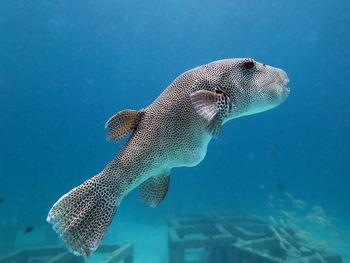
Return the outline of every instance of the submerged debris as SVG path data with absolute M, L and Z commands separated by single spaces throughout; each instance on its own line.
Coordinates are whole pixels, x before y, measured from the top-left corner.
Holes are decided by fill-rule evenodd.
M 304 209 L 306 206 L 307 205 L 305 201 L 301 200 L 293 200 L 292 202 L 297 208 Z
M 303 262 L 307 263 L 342 262 L 342 257 L 335 252 L 340 251 L 344 252 L 345 246 L 349 241 L 345 238 L 344 230 L 340 230 L 332 223 L 334 218 L 329 217 L 321 206 L 310 206 L 303 200 L 297 198 L 287 190 L 281 195 L 279 199 L 271 198 L 271 194 L 266 190 L 267 204 L 270 208 L 275 217 L 269 216 L 268 219 L 272 224 L 271 229 L 279 243 L 280 248 L 286 252 L 286 256 L 287 262 L 299 263 Z M 336 256 L 324 256 L 329 253 Z M 308 260 L 301 259 L 301 257 L 308 257 Z
M 278 181 L 277 183 L 276 181 L 276 186 L 278 190 L 280 195 L 284 194 L 285 192 L 286 194 L 287 189 L 287 185 L 286 183 L 282 181 Z

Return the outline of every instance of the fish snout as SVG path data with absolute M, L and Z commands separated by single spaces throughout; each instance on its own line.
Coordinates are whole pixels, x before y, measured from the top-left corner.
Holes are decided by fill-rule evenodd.
M 278 84 L 280 96 L 280 103 L 284 102 L 287 98 L 290 92 L 290 88 L 288 87 L 289 79 L 288 75 L 287 74 L 284 70 L 280 69 L 279 69 L 278 73 L 279 79 Z

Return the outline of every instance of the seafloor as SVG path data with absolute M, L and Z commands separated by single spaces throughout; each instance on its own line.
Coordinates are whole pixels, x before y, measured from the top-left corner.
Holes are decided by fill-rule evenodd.
M 250 211 L 249 213 L 257 214 L 261 219 L 266 221 L 274 229 L 282 228 L 287 229 L 292 226 L 296 238 L 307 247 L 321 251 L 326 250 L 338 255 L 342 258 L 343 262 L 350 262 L 349 253 L 350 255 L 350 230 L 347 223 L 328 215 L 321 206 L 310 206 L 303 201 L 293 196 L 292 194 L 286 192 L 277 198 L 271 195 L 267 195 L 267 204 L 271 209 L 268 211 Z M 152 219 L 149 214 L 147 218 L 137 216 L 137 210 L 134 217 L 119 215 L 113 223 L 103 241 L 102 244 L 131 243 L 134 249 L 134 263 L 163 263 L 168 262 L 168 237 L 169 221 L 170 215 L 165 215 L 161 218 L 155 215 Z M 23 229 L 16 228 L 16 219 L 12 218 L 12 223 L 8 221 L 9 219 L 2 218 L 1 228 L 3 233 L 0 237 L 1 247 L 1 256 L 12 253 L 17 250 L 22 248 L 46 246 L 47 245 L 63 245 L 63 244 L 43 219 L 41 224 L 35 225 L 31 231 L 27 233 L 23 233 Z M 84 262 L 91 263 L 99 263 L 109 255 L 96 253 Z M 286 248 L 288 257 L 293 257 L 292 245 Z M 220 212 L 211 210 L 209 213 L 207 210 L 205 214 L 214 214 Z M 38 259 L 29 262 L 43 262 Z M 298 262 L 290 260 L 285 262 Z M 284 242 L 281 237 L 277 237 Z M 320 262 L 328 262 L 320 260 Z

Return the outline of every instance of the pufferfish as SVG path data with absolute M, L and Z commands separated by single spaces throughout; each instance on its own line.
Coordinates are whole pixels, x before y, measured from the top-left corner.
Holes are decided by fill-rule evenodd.
M 232 119 L 265 111 L 273 108 L 284 102 L 289 95 L 288 76 L 283 70 L 260 63 L 250 59 L 241 58 L 221 60 L 197 67 L 182 74 L 173 81 L 159 96 L 153 103 L 144 109 L 136 110 L 123 110 L 111 117 L 105 125 L 108 140 L 119 142 L 130 135 L 124 146 L 116 157 L 101 172 L 65 194 L 55 203 L 49 212 L 47 220 L 74 254 L 88 257 L 96 250 L 105 234 L 124 196 L 135 188 L 139 186 L 139 197 L 146 203 L 153 207 L 159 205 L 166 195 L 168 190 L 172 168 L 185 166 L 190 167 L 198 165 L 205 157 L 208 144 L 213 137 L 218 137 L 223 124 Z

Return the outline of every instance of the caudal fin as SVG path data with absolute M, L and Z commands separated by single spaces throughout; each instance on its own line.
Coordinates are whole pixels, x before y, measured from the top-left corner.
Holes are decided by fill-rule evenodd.
M 60 198 L 53 206 L 48 214 L 47 221 L 53 225 L 53 229 L 59 234 L 68 247 L 74 254 L 89 257 L 91 253 L 95 251 L 106 232 L 116 212 L 119 202 L 116 194 L 110 186 L 104 180 L 104 176 L 97 175 L 69 192 Z

